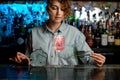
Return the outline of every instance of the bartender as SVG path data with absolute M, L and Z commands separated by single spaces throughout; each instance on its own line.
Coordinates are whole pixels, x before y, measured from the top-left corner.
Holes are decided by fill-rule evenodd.
M 27 43 L 26 52 L 25 54 L 20 52 L 17 52 L 16 56 L 8 59 L 14 61 L 20 64 L 23 64 L 25 60 L 26 63 L 24 64 L 36 66 L 41 65 L 45 63 L 45 65 L 78 65 L 78 59 L 80 59 L 82 63 L 87 64 L 92 64 L 99 67 L 103 66 L 103 65 L 105 62 L 106 58 L 102 54 L 96 53 L 90 48 L 86 42 L 84 34 L 81 32 L 76 28 L 64 22 L 64 20 L 68 18 L 68 16 L 71 16 L 72 12 L 70 2 L 69 0 L 47 0 L 47 5 L 46 9 L 49 15 L 49 18 L 42 26 L 33 28 L 31 32 L 30 36 Z M 38 50 L 43 50 L 41 51 L 37 51 L 42 53 L 37 54 L 39 53 L 35 52 Z M 81 57 L 80 55 L 82 54 L 83 56 Z

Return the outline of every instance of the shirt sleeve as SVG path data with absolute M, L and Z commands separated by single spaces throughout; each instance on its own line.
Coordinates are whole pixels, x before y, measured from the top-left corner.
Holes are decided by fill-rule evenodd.
M 32 35 L 31 31 L 27 38 L 26 46 L 25 55 L 29 57 L 30 57 L 30 53 L 31 54 L 33 49 L 32 48 L 32 37 L 31 33 Z
M 93 64 L 94 60 L 93 58 L 88 55 L 90 54 L 94 51 L 89 47 L 89 46 L 86 41 L 86 39 L 83 33 L 79 31 L 79 33 L 77 33 L 76 40 L 76 46 L 78 58 L 83 62 L 81 63 L 88 64 Z M 85 56 L 83 55 L 87 55 L 88 56 Z M 81 54 L 82 56 L 83 57 L 80 56 Z M 83 52 L 84 52 L 84 53 L 83 54 Z

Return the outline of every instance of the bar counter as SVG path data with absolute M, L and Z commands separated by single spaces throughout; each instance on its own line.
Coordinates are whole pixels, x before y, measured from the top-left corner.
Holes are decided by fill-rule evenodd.
M 9 64 L 11 65 L 6 65 L 0 64 L 0 80 L 120 80 L 120 65 L 114 65 L 116 64 L 112 65 L 110 64 L 104 65 L 104 66 L 100 68 L 92 65 L 86 65 L 70 66 L 45 66 L 41 67 L 35 66 L 36 67 L 27 66 L 23 66 L 13 65 Z

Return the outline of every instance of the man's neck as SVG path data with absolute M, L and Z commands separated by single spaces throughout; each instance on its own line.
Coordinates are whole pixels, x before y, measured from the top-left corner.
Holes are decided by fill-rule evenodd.
M 56 23 L 49 21 L 47 23 L 49 30 L 50 28 L 52 32 L 56 32 L 54 31 L 58 30 L 59 26 L 60 28 L 61 23 Z

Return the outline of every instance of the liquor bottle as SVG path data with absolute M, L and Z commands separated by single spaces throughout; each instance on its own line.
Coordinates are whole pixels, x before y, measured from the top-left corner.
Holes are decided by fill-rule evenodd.
M 94 38 L 92 31 L 91 25 L 90 25 L 88 30 L 88 34 L 86 36 L 86 40 L 89 46 L 92 47 L 93 47 L 93 46 L 94 42 L 93 44 L 94 40 L 93 42 Z
M 74 17 L 73 18 L 72 25 L 77 28 L 78 28 L 78 18 Z
M 103 21 L 102 25 L 103 23 L 103 27 L 101 35 L 101 46 L 107 46 L 108 44 L 108 30 L 107 32 L 105 21 Z
M 115 39 L 115 46 L 120 46 L 120 30 L 118 29 L 116 30 Z
M 84 25 L 81 25 L 80 28 L 81 28 L 80 30 L 84 35 L 85 33 L 85 29 Z
M 115 32 L 115 26 L 113 21 L 111 21 L 111 25 L 109 27 L 108 40 L 108 46 L 114 46 L 114 42 Z
M 99 28 L 97 28 L 94 34 L 94 47 L 99 48 L 101 45 L 101 34 Z
M 108 38 L 108 46 L 114 46 L 114 36 L 111 31 L 110 33 L 109 31 Z
M 97 25 L 96 31 L 94 33 L 94 43 L 95 41 L 94 46 L 94 47 L 98 48 L 101 47 L 101 37 L 102 29 L 101 20 L 100 20 Z
M 116 24 L 117 29 L 120 29 L 120 22 L 119 20 Z

